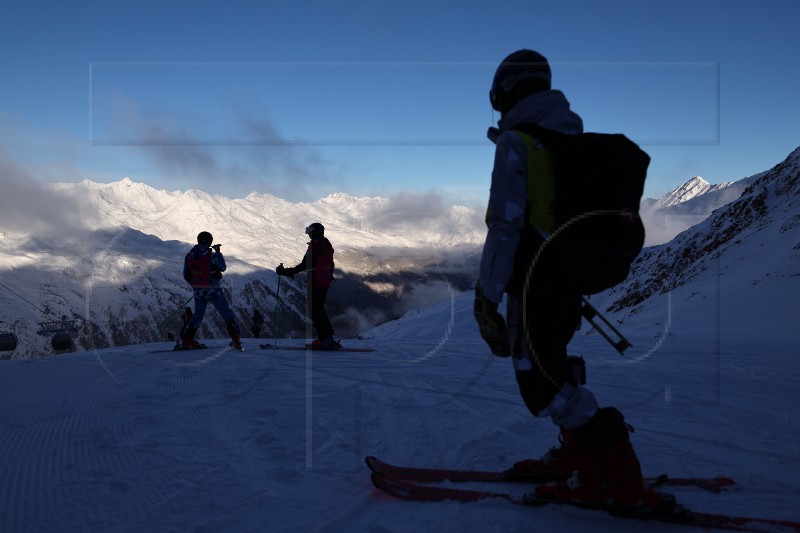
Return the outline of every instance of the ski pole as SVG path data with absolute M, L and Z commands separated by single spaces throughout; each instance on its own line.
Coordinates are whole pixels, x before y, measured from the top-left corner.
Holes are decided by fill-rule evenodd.
M 598 310 L 591 305 L 585 297 L 582 297 L 583 303 L 581 310 L 581 314 L 588 320 L 595 330 L 599 332 L 604 339 L 622 355 L 624 351 L 632 345 L 607 319 L 600 314 Z M 617 341 L 613 340 L 610 335 L 601 329 L 599 325 L 592 319 L 599 317 L 606 326 L 618 337 Z
M 182 310 L 194 299 L 194 294 L 182 304 L 170 315 L 163 321 L 158 325 L 158 329 L 156 331 L 156 338 L 160 338 L 161 335 L 168 324 L 177 317 Z
M 277 349 L 277 343 L 279 332 L 281 309 L 280 292 L 282 277 L 279 273 L 278 276 L 278 281 L 276 293 L 275 318 L 274 317 L 275 330 L 275 334 L 274 349 L 278 350 Z M 281 266 L 283 265 L 281 262 Z

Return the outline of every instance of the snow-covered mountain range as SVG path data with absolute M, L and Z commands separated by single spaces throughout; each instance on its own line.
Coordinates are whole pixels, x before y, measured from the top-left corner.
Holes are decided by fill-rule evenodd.
M 306 247 L 304 228 L 312 222 L 322 222 L 337 251 L 363 250 L 444 248 L 481 243 L 484 235 L 481 215 L 466 206 L 444 206 L 437 196 L 424 194 L 393 197 L 353 197 L 343 193 L 333 194 L 312 203 L 292 203 L 268 194 L 252 193 L 243 199 L 231 199 L 197 190 L 173 191 L 158 190 L 126 178 L 110 184 L 99 184 L 88 180 L 78 183 L 51 185 L 53 189 L 74 197 L 85 197 L 96 213 L 106 221 L 151 234 L 163 240 L 193 242 L 195 234 L 204 229 L 215 234 L 215 241 L 224 243 L 224 251 L 250 264 L 271 269 L 280 262 L 302 257 Z
M 278 285 L 274 269 L 281 262 L 291 267 L 301 261 L 308 241 L 303 229 L 312 222 L 322 221 L 334 246 L 338 280 L 329 298 L 329 309 L 339 336 L 347 336 L 404 313 L 409 308 L 443 300 L 451 290 L 466 290 L 475 278 L 477 256 L 484 232 L 481 214 L 465 206 L 444 206 L 435 194 L 364 198 L 335 194 L 313 203 L 293 204 L 270 195 L 252 194 L 243 199 L 230 199 L 201 191 L 171 192 L 159 190 L 126 178 L 111 184 L 87 182 L 48 185 L 42 193 L 42 202 L 48 204 L 42 217 L 33 216 L 30 229 L 23 224 L 0 231 L 0 261 L 5 289 L 0 288 L 0 331 L 13 330 L 21 340 L 17 354 L 48 353 L 49 337 L 36 336 L 39 322 L 55 321 L 64 316 L 81 324 L 75 335 L 79 349 L 156 340 L 180 327 L 175 313 L 192 294 L 181 277 L 182 259 L 201 230 L 211 231 L 226 257 L 228 268 L 224 280 L 230 290 L 230 299 L 242 329 L 247 333 L 253 308 L 260 308 L 266 319 L 265 335 L 274 334 L 273 321 L 280 320 L 282 336 L 307 336 L 304 283 L 298 280 L 283 280 L 281 317 L 275 314 Z M 224 329 L 212 310 L 200 334 L 209 338 L 224 335 Z
M 49 185 L 42 193 L 42 201 L 53 209 L 12 227 L 0 227 L 0 333 L 11 330 L 21 339 L 15 357 L 51 353 L 49 337 L 36 335 L 40 322 L 60 320 L 63 316 L 79 325 L 74 335 L 77 349 L 156 341 L 180 327 L 175 314 L 192 294 L 180 276 L 182 260 L 200 230 L 212 231 L 230 266 L 225 278 L 233 308 L 244 331 L 249 331 L 251 310 L 258 307 L 266 316 L 265 336 L 274 335 L 277 283 L 274 267 L 280 263 L 293 265 L 300 261 L 307 243 L 303 230 L 310 222 L 322 221 L 336 251 L 338 281 L 329 298 L 330 313 L 339 334 L 347 337 L 413 309 L 448 299 L 452 293 L 471 288 L 485 232 L 481 209 L 444 205 L 435 194 L 358 198 L 340 193 L 309 203 L 292 203 L 270 195 L 254 193 L 240 200 L 195 191 L 161 191 L 126 178 L 112 184 L 88 182 Z M 601 301 L 620 318 L 642 312 L 664 313 L 663 295 L 679 296 L 691 305 L 718 299 L 725 290 L 744 290 L 762 283 L 794 285 L 797 281 L 797 212 L 790 191 L 797 150 L 786 161 L 764 173 L 715 187 L 696 177 L 659 200 L 642 202 L 649 238 L 673 239 L 678 225 L 656 223 L 673 220 L 692 226 L 671 242 L 647 248 L 630 278 Z M 305 313 L 304 283 L 285 279 L 280 292 L 284 304 L 280 320 L 282 336 L 304 337 L 309 334 Z M 224 336 L 224 328 L 211 310 L 200 334 L 207 338 Z M 781 322 L 770 315 L 755 316 L 759 332 Z M 702 285 L 684 295 L 681 291 L 692 283 Z

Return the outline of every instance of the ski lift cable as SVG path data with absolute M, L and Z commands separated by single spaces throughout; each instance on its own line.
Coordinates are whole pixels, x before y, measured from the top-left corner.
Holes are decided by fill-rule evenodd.
M 28 300 L 15 291 L 10 288 L 6 285 L 1 282 L 0 281 L 0 285 L 19 298 L 24 301 L 44 315 L 52 314 L 44 311 Z

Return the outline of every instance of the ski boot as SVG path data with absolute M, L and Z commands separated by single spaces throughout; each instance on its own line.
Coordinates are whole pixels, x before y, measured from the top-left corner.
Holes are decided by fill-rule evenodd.
M 231 340 L 230 346 L 239 351 L 244 351 L 243 347 L 241 343 L 239 330 L 234 322 L 229 322 L 227 325 L 227 330 L 230 336 Z
M 191 328 L 193 329 L 186 330 L 185 334 L 182 338 L 180 345 L 176 345 L 176 349 L 180 349 L 184 350 L 189 349 L 193 349 L 206 348 L 206 345 L 200 343 L 193 338 L 196 333 L 196 328 Z
M 629 427 L 624 422 L 622 414 L 616 408 L 601 408 L 590 421 L 572 431 L 569 446 L 562 446 L 556 455 L 561 460 L 550 462 L 557 465 L 562 473 L 561 466 L 571 463 L 577 466 L 566 480 L 538 486 L 535 492 L 537 496 L 557 499 L 574 503 L 592 505 L 607 505 L 632 508 L 644 505 L 651 496 L 646 494 L 640 465 L 629 438 Z

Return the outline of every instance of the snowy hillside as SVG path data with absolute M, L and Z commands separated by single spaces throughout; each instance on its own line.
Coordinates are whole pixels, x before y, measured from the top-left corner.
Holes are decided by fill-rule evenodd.
M 168 344 L 133 345 L 28 361 L 4 361 L 0 380 L 0 531 L 9 532 L 114 531 L 309 531 L 462 532 L 513 531 L 672 532 L 675 526 L 635 522 L 587 510 L 560 508 L 526 509 L 503 501 L 415 503 L 394 500 L 372 488 L 363 458 L 372 454 L 394 463 L 499 470 L 522 458 L 538 456 L 557 443 L 557 429 L 547 420 L 534 420 L 519 398 L 509 360 L 493 357 L 478 335 L 471 316 L 472 295 L 464 294 L 438 306 L 411 311 L 400 321 L 385 324 L 349 345 L 373 345 L 375 353 L 317 353 L 259 350 L 246 340 L 244 353 L 228 351 L 221 340 L 205 351 L 150 353 Z M 586 356 L 589 383 L 603 405 L 617 405 L 636 430 L 632 439 L 646 474 L 732 476 L 740 485 L 719 495 L 690 488 L 670 489 L 684 505 L 697 510 L 799 520 L 800 476 L 795 447 L 800 438 L 797 345 L 768 340 L 718 343 L 701 325 L 683 322 L 646 359 L 641 357 L 659 342 L 651 335 L 632 334 L 634 349 L 623 359 L 596 336 L 576 336 L 569 352 Z M 625 332 L 645 331 L 650 325 L 643 312 L 623 324 Z M 530 489 L 523 484 L 494 487 L 520 494 Z
M 699 177 L 695 177 L 658 199 L 643 199 L 641 206 L 641 212 L 646 228 L 646 246 L 652 246 L 662 244 L 669 241 L 679 233 L 703 221 L 715 210 L 737 199 L 748 186 L 761 175 L 757 175 L 735 181 L 712 185 Z
M 794 296 L 800 293 L 800 147 L 785 160 L 754 179 L 738 199 L 714 212 L 708 219 L 679 235 L 670 243 L 646 249 L 635 263 L 632 275 L 622 284 L 614 289 L 608 299 L 610 309 L 619 312 L 619 318 L 647 314 L 656 323 L 664 323 L 664 309 L 672 309 L 671 323 L 702 325 L 714 334 L 727 339 L 767 340 L 774 339 L 800 341 L 796 324 L 800 311 L 800 301 Z
M 0 332 L 12 330 L 20 340 L 14 357 L 52 354 L 51 343 L 52 334 L 38 335 L 39 322 L 59 321 L 63 315 L 77 327 L 69 332 L 79 350 L 165 339 L 168 333 L 176 334 L 180 327 L 179 312 L 192 293 L 181 275 L 183 257 L 189 248 L 185 243 L 162 240 L 125 227 L 76 232 L 68 240 L 35 238 L 12 234 L 0 241 L 0 268 L 4 287 L 0 295 Z M 228 258 L 228 272 L 222 280 L 233 295 L 233 309 L 244 332 L 249 328 L 249 314 L 254 306 L 274 310 L 277 276 L 272 272 L 258 272 L 235 258 Z M 284 332 L 305 329 L 300 316 L 304 315 L 304 291 L 293 282 L 284 284 L 282 295 L 286 308 L 283 318 Z M 200 331 L 203 338 L 225 336 L 225 327 L 212 310 Z M 268 327 L 272 325 L 273 316 L 271 312 L 265 317 Z

